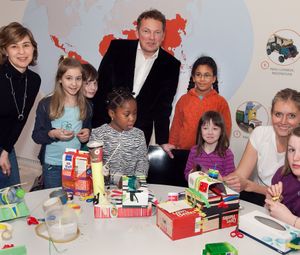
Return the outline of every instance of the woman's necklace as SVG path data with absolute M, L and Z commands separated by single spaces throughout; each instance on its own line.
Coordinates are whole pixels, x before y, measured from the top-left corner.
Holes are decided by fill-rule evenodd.
M 6 73 L 6 78 L 10 81 L 11 91 L 14 101 L 17 111 L 18 115 L 18 120 L 21 121 L 24 119 L 24 111 L 26 103 L 27 95 L 27 75 L 25 78 L 25 87 L 23 100 L 23 104 L 21 112 L 20 111 L 18 106 L 17 103 L 15 95 L 15 93 L 12 82 L 12 77 L 10 76 Z

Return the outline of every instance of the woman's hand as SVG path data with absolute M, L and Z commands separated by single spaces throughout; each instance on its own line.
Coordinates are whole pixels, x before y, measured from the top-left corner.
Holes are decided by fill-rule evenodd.
M 172 150 L 177 148 L 175 147 L 177 146 L 170 144 L 162 144 L 161 146 L 163 150 L 167 153 L 170 158 L 173 159 L 174 157 L 173 153 L 172 155 Z
M 88 141 L 89 139 L 90 134 L 90 130 L 88 128 L 85 128 L 81 129 L 77 135 L 77 138 L 81 141 L 79 142 L 84 143 Z
M 3 174 L 9 176 L 11 172 L 11 166 L 8 155 L 10 154 L 7 151 L 3 150 L 2 150 L 0 158 L 0 166 L 2 170 L 2 172 Z
M 240 178 L 237 174 L 233 172 L 228 175 L 223 177 L 223 180 L 228 187 L 238 192 L 242 191 L 243 189 L 242 184 L 243 184 L 241 179 L 245 179 L 244 178 Z

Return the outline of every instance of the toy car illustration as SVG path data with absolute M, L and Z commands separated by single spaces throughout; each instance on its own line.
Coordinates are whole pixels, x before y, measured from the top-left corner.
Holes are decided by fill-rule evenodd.
M 268 55 L 275 51 L 279 53 L 280 56 L 278 58 L 279 62 L 282 63 L 287 59 L 290 58 L 295 58 L 299 52 L 298 53 L 296 46 L 292 43 L 294 43 L 292 39 L 289 39 L 281 37 L 275 34 L 273 34 L 268 41 L 266 49 Z
M 255 105 L 252 101 L 247 102 L 247 103 L 244 111 L 240 110 L 237 110 L 236 113 L 236 120 L 239 126 L 242 127 L 249 132 L 250 132 L 255 128 L 262 125 L 262 121 L 257 119 L 257 110 L 262 106 L 259 104 Z

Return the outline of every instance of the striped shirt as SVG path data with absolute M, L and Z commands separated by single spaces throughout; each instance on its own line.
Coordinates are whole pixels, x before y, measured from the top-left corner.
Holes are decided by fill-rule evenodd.
M 141 130 L 137 128 L 133 128 L 127 131 L 120 132 L 114 129 L 108 124 L 104 124 L 98 128 L 92 130 L 90 141 L 103 141 L 104 145 L 103 150 L 103 164 L 107 164 L 109 168 L 112 183 L 117 184 L 119 180 L 122 175 L 143 175 L 147 176 L 149 165 L 147 154 L 147 149 L 144 134 Z
M 191 150 L 189 155 L 184 173 L 185 177 L 188 181 L 188 176 L 190 171 L 198 165 L 202 167 L 202 171 L 206 171 L 209 169 L 214 169 L 218 170 L 221 176 L 225 176 L 234 171 L 235 169 L 234 160 L 234 156 L 232 152 L 229 148 L 225 151 L 224 157 L 220 157 L 216 152 L 213 152 L 208 154 L 204 151 L 202 151 L 198 156 L 197 153 L 197 146 L 193 146 Z

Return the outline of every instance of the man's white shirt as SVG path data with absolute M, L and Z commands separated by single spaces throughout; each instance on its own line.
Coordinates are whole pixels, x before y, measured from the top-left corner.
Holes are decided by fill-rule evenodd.
M 135 65 L 134 79 L 133 92 L 136 94 L 133 96 L 137 97 L 152 67 L 154 62 L 158 56 L 159 50 L 159 48 L 151 57 L 147 58 L 146 59 L 141 48 L 140 43 L 138 43 Z

